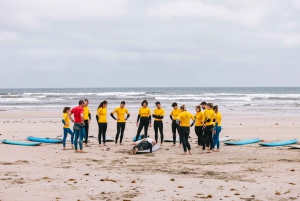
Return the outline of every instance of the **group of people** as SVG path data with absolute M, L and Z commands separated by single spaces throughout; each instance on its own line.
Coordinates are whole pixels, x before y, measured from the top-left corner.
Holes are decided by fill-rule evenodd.
M 191 147 L 188 140 L 190 133 L 190 127 L 195 126 L 195 133 L 198 138 L 198 144 L 197 148 L 202 148 L 201 153 L 205 153 L 205 149 L 209 153 L 213 151 L 219 151 L 220 147 L 219 136 L 222 129 L 222 115 L 218 110 L 218 106 L 215 106 L 211 103 L 202 102 L 200 105 L 195 107 L 195 115 L 187 111 L 185 105 L 180 106 L 180 109 L 175 101 L 172 105 L 173 109 L 170 115 L 173 138 L 173 146 L 176 146 L 176 131 L 179 135 L 179 139 L 180 147 L 182 145 L 184 152 L 184 156 L 188 151 L 191 155 Z M 160 102 L 155 102 L 156 108 L 152 114 L 146 99 L 141 104 L 138 114 L 136 125 L 138 127 L 134 145 L 134 146 L 131 152 L 132 154 L 136 153 L 138 149 L 145 149 L 145 147 L 154 146 L 158 141 L 158 133 L 160 133 L 160 141 L 162 146 L 164 141 L 163 124 L 163 120 L 165 116 L 165 112 Z M 64 107 L 62 122 L 64 124 L 63 147 L 66 150 L 66 139 L 68 134 L 71 134 L 71 143 L 76 152 L 83 152 L 83 138 L 86 147 L 88 147 L 88 140 L 89 124 L 91 120 L 91 114 L 88 106 L 90 102 L 86 99 L 84 100 L 80 100 L 78 106 L 72 109 L 69 107 Z M 125 107 L 125 101 L 122 101 L 119 107 L 115 108 L 110 114 L 113 119 L 117 121 L 117 131 L 115 139 L 116 146 L 120 137 L 119 145 L 122 145 L 123 138 L 127 120 L 131 115 Z M 104 100 L 98 107 L 96 117 L 98 124 L 98 138 L 99 146 L 106 145 L 107 117 L 107 108 L 108 102 Z M 152 127 L 152 117 L 154 120 L 154 126 L 155 140 L 149 138 L 148 129 Z M 74 123 L 73 132 L 70 128 L 70 120 Z M 141 132 L 144 128 L 144 133 L 142 141 L 141 139 Z M 218 149 L 214 149 L 216 145 Z M 114 114 L 118 115 L 115 118 Z

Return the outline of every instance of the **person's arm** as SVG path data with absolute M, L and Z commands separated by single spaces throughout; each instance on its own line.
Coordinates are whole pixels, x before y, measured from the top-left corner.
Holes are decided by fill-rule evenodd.
M 74 121 L 71 116 L 71 113 L 70 114 L 69 112 L 68 117 L 74 124 Z
M 136 126 L 138 126 L 138 123 L 140 119 L 140 113 L 137 118 Z
M 99 120 L 99 118 L 97 114 L 96 117 L 97 123 Z
M 126 122 L 127 120 L 130 116 L 130 114 L 128 113 L 126 118 Z
M 151 146 L 150 147 L 150 153 L 152 153 L 152 150 L 153 144 L 148 142 Z
M 112 112 L 110 115 L 114 120 L 117 120 Z
M 173 121 L 173 118 L 171 114 L 170 117 L 171 121 Z
M 193 120 L 192 125 L 191 123 L 190 127 L 194 126 L 195 122 L 195 120 Z
M 62 123 L 66 126 L 66 123 L 64 119 L 62 119 Z
M 163 119 L 165 117 L 163 116 L 158 116 L 153 114 L 152 117 L 158 119 Z
M 82 113 L 84 112 L 80 113 L 82 123 L 84 124 L 84 113 Z

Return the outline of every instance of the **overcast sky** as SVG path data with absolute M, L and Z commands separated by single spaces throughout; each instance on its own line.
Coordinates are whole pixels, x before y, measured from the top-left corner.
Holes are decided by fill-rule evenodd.
M 0 88 L 29 87 L 170 87 L 199 87 L 222 86 L 226 87 L 251 86 L 300 86 L 300 0 L 251 0 L 247 1 L 219 0 L 210 1 L 190 0 L 91 0 L 87 1 L 71 0 L 53 0 L 49 1 L 31 0 L 10 0 L 0 2 Z

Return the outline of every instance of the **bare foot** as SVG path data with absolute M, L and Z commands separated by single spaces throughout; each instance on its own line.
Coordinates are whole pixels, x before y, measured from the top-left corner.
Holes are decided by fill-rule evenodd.
M 170 146 L 175 146 L 175 144 L 174 144 Z
M 88 153 L 82 150 L 80 150 L 79 153 Z
M 63 149 L 63 150 L 67 150 L 64 146 Z
M 130 150 L 129 153 L 131 155 L 133 155 L 133 150 Z
M 201 154 L 205 154 L 204 150 L 203 150 L 199 153 Z
M 106 144 L 103 145 L 106 146 Z
M 199 146 L 194 147 L 197 148 L 201 148 L 201 146 L 197 145 Z
M 185 152 L 180 155 L 187 155 L 187 153 Z
M 90 145 L 86 144 L 85 143 L 85 147 L 90 147 Z
M 121 142 L 120 145 L 123 145 Z
M 215 150 L 215 152 L 220 152 L 220 149 L 216 149 L 218 150 Z
M 163 146 L 163 143 L 161 143 L 160 146 Z
M 79 153 L 79 151 L 77 150 L 75 150 L 75 153 Z
M 180 143 L 179 147 L 183 146 L 181 145 Z
M 117 146 L 117 143 L 115 143 L 115 146 Z
M 99 147 L 102 147 L 101 143 L 100 145 L 99 143 Z
M 213 151 L 212 150 L 208 150 L 207 153 L 212 153 Z
M 72 143 L 71 147 L 74 148 L 74 145 Z
M 189 154 L 192 155 L 191 149 L 190 151 L 189 149 Z

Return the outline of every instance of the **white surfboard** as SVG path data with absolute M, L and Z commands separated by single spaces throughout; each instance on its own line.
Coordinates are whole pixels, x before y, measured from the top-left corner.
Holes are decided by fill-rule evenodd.
M 300 145 L 289 145 L 288 147 L 295 149 L 300 149 Z
M 157 144 L 152 147 L 152 152 L 154 152 L 160 149 L 160 145 Z M 139 154 L 150 153 L 150 149 L 146 150 L 139 150 L 137 153 Z

